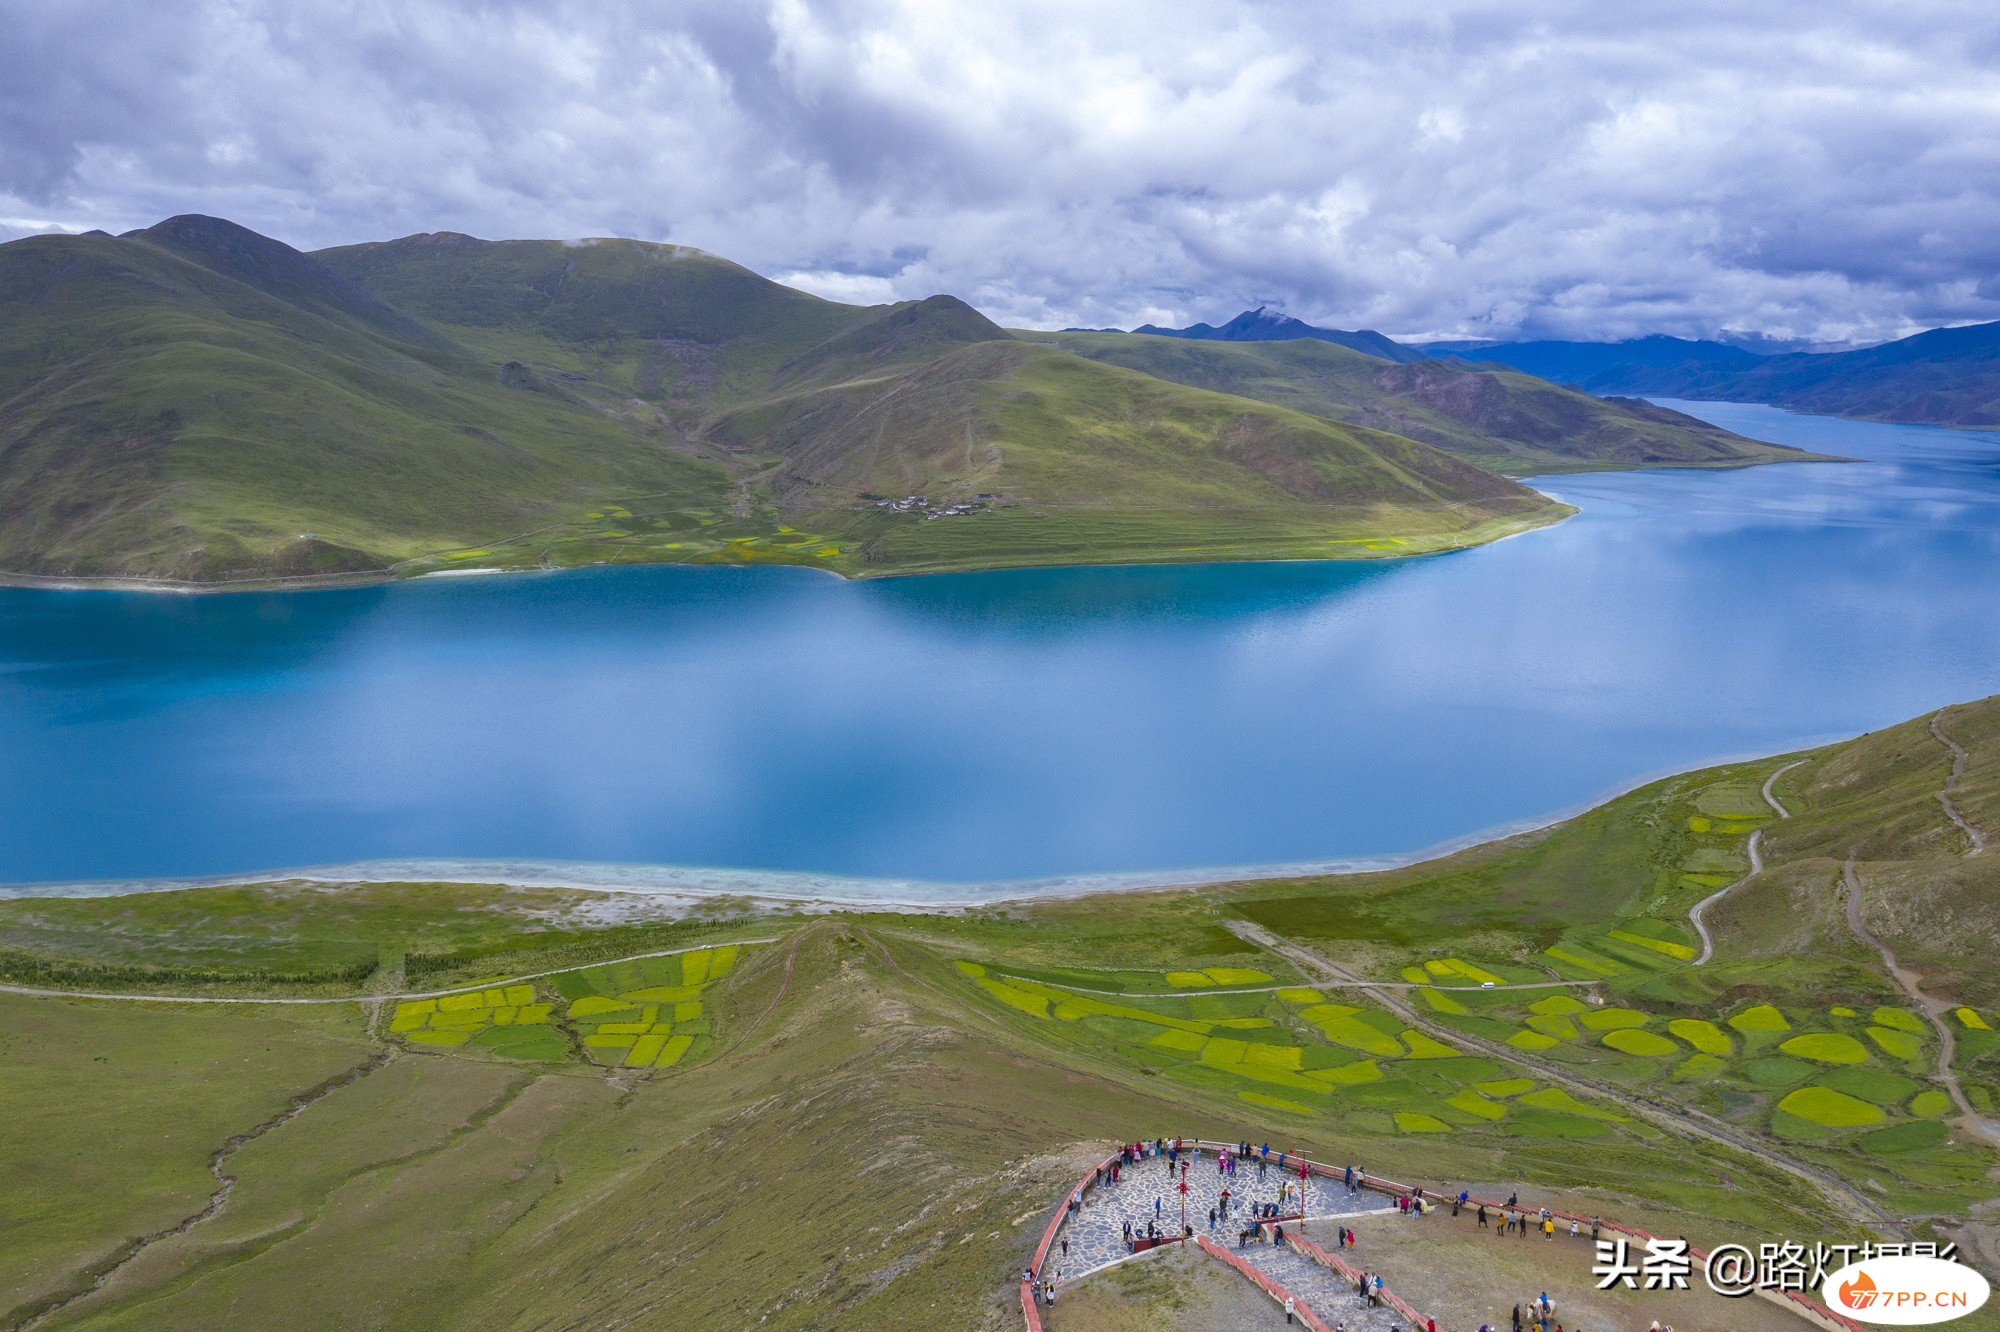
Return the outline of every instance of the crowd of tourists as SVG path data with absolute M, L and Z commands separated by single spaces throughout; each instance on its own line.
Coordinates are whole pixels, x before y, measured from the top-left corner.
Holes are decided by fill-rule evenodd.
M 1307 1184 L 1315 1168 L 1303 1155 L 1246 1141 L 1210 1147 L 1180 1137 L 1127 1142 L 1066 1200 L 1065 1220 L 1084 1205 L 1087 1189 L 1117 1186 L 1129 1176 L 1149 1180 L 1156 1165 L 1167 1187 L 1153 1195 L 1150 1217 L 1122 1219 L 1122 1241 L 1128 1252 L 1193 1237 L 1195 1225 L 1166 1220 L 1166 1197 L 1186 1182 L 1194 1169 L 1215 1169 L 1219 1186 L 1205 1218 L 1210 1231 L 1222 1231 L 1234 1222 L 1237 1248 L 1267 1241 L 1281 1247 L 1286 1243 L 1285 1222 L 1303 1219 L 1308 1209 Z M 1421 1219 L 1447 1207 L 1452 1218 L 1471 1213 L 1478 1227 L 1501 1237 L 1537 1235 L 1551 1243 L 1562 1233 L 1576 1240 L 1587 1234 L 1579 1218 L 1558 1219 L 1549 1208 L 1523 1208 L 1516 1192 L 1503 1205 L 1472 1199 L 1469 1189 L 1399 1188 L 1391 1195 L 1398 1215 Z M 1544 1292 L 1513 1307 L 1510 1327 L 1482 1323 L 1478 1332 L 1583 1332 L 1559 1322 L 1556 1302 Z M 1053 1306 L 1063 1277 L 1060 1267 L 1039 1273 L 1029 1266 L 1021 1277 L 1037 1301 Z M 1370 1307 L 1383 1304 L 1386 1286 L 1381 1274 L 1358 1270 L 1354 1280 L 1354 1296 Z M 1342 1167 L 1337 1177 L 1320 1168 L 1322 1179 L 1336 1179 L 1347 1194 L 1355 1194 L 1371 1188 L 1366 1170 L 1357 1163 Z M 1334 1228 L 1334 1249 L 1351 1254 L 1359 1244 L 1355 1230 L 1343 1224 Z M 1603 1231 L 1601 1218 L 1589 1221 L 1587 1235 L 1594 1245 Z M 1255 1201 L 1247 1194 L 1267 1191 L 1276 1171 L 1276 1192 Z M 1290 1323 L 1296 1310 L 1288 1299 L 1285 1312 Z M 1656 1321 L 1648 1332 L 1672 1332 Z M 1068 1257 L 1068 1238 L 1062 1238 L 1060 1256 Z

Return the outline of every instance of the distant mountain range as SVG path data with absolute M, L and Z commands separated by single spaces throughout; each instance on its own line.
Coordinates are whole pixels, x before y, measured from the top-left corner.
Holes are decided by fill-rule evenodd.
M 1883 420 L 1974 427 L 2000 426 L 2000 323 L 1934 330 L 1878 346 L 1830 352 L 1782 351 L 1783 343 L 1744 337 L 1731 341 L 1654 336 L 1613 342 L 1545 340 L 1515 342 L 1461 341 L 1402 344 L 1372 330 L 1350 331 L 1320 328 L 1262 307 L 1217 326 L 1199 322 L 1181 330 L 1144 325 L 1133 332 L 1192 340 L 1230 342 L 1327 341 L 1400 364 L 1449 358 L 1483 366 L 1503 366 L 1587 393 L 1764 402 L 1808 412 Z
M 1501 364 L 1594 392 L 1763 402 L 1808 412 L 1883 420 L 1974 427 L 2000 426 L 2000 323 L 1933 330 L 1877 346 L 1845 351 L 1764 355 L 1729 344 L 1657 336 L 1615 343 L 1531 342 L 1508 344 L 1437 343 L 1425 346 L 1427 353 L 1483 364 Z
M 1425 359 L 1425 352 L 1402 345 L 1374 330 L 1342 330 L 1317 327 L 1264 306 L 1243 312 L 1219 327 L 1201 322 L 1177 330 L 1146 324 L 1131 330 L 1136 334 L 1204 341 L 1243 342 L 1272 342 L 1308 339 L 1329 342 L 1394 362 L 1412 362 Z
M 1433 358 L 1457 358 L 1472 363 L 1502 365 L 1555 382 L 1598 393 L 1675 395 L 1691 374 L 1726 374 L 1755 367 L 1766 358 L 1756 352 L 1721 342 L 1656 335 L 1621 342 L 1529 341 L 1515 343 L 1441 342 L 1422 344 L 1418 350 Z

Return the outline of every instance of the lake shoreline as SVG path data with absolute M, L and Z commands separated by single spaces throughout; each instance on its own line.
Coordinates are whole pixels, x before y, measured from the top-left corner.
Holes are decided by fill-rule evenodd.
M 44 575 L 0 570 L 0 588 L 57 591 L 137 592 L 182 595 L 335 590 L 395 584 L 433 578 L 535 574 L 624 567 L 804 568 L 854 582 L 1033 569 L 1106 568 L 1239 563 L 1360 563 L 1401 561 L 1477 548 L 1562 524 L 1580 511 L 1540 489 L 1537 481 L 1627 473 L 1740 471 L 1801 463 L 1855 463 L 1867 460 L 1759 440 L 1773 447 L 1792 450 L 1800 456 L 1743 461 L 1674 463 L 1632 466 L 1591 465 L 1518 476 L 1496 473 L 1534 490 L 1561 512 L 1543 511 L 1522 520 L 1507 531 L 1469 543 L 1404 553 L 1380 552 L 1317 556 L 1250 556 L 1204 560 L 1144 559 L 976 564 L 960 568 L 863 571 L 852 573 L 819 565 L 758 561 L 656 560 L 606 561 L 560 566 L 486 566 L 397 574 L 397 567 L 433 557 L 416 556 L 379 569 L 356 572 L 214 580 L 194 580 L 125 576 Z
M 331 591 L 479 577 L 550 575 L 610 569 L 678 568 L 724 570 L 777 568 L 796 569 L 855 583 L 1007 572 L 1129 568 L 1194 567 L 1207 565 L 1388 564 L 1474 550 L 1557 526 L 1582 512 L 1578 507 L 1549 496 L 1550 508 L 1493 535 L 1455 545 L 1405 551 L 1375 551 L 1322 555 L 1254 555 L 1200 559 L 1174 558 L 972 564 L 964 567 L 867 570 L 853 573 L 823 565 L 764 560 L 650 560 L 604 561 L 558 566 L 488 566 L 433 570 L 406 575 L 384 570 L 361 573 L 222 580 L 208 582 L 130 577 L 93 577 L 0 573 L 0 588 L 71 592 L 113 592 L 187 596 Z
M 0 900 L 118 897 L 209 888 L 296 885 L 330 887 L 414 883 L 451 887 L 498 886 L 684 901 L 692 905 L 736 900 L 805 910 L 940 914 L 1095 898 L 1389 873 L 1514 841 L 1539 837 L 1582 815 L 1653 784 L 1713 769 L 1792 758 L 1858 737 L 1842 734 L 1775 754 L 1754 753 L 1720 757 L 1691 767 L 1657 771 L 1560 810 L 1466 833 L 1412 851 L 1311 861 L 1153 870 L 1080 872 L 1008 880 L 963 882 L 849 875 L 827 872 L 604 862 L 434 858 L 380 859 L 229 874 L 0 883 Z

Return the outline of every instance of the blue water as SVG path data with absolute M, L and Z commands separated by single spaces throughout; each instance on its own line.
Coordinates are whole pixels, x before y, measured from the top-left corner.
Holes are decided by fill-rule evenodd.
M 1227 565 L 1013 572 L 851 583 L 800 570 L 649 568 L 444 580 L 315 593 L 211 596 L 0 590 L 0 880 L 11 882 L 224 874 L 376 858 L 499 858 L 718 866 L 956 882 L 1322 861 L 1404 853 L 1579 806 L 1653 774 L 1843 737 L 2000 687 L 2000 437 L 1795 416 L 1752 405 L 1678 404 L 1747 434 L 1869 460 L 1736 471 L 1603 474 L 1537 483 L 1584 511 L 1560 526 L 1461 554 L 1384 564 Z

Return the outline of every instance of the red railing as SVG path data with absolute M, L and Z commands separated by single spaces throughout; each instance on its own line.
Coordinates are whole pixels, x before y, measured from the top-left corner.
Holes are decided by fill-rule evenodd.
M 1329 1326 L 1303 1301 L 1259 1269 L 1203 1236 L 1198 1235 L 1195 1241 L 1202 1251 L 1222 1261 L 1253 1282 L 1281 1306 L 1289 1302 L 1301 1323 L 1313 1332 L 1331 1332 Z
M 1365 1274 L 1295 1232 L 1286 1236 L 1287 1245 L 1296 1252 L 1329 1268 L 1347 1280 L 1359 1286 Z M 1426 1318 L 1384 1285 L 1376 1294 L 1376 1298 L 1406 1318 L 1418 1332 L 1423 1332 L 1429 1325 Z
M 1075 1187 L 1066 1192 L 1045 1229 L 1032 1261 L 1032 1270 L 1039 1281 L 1049 1251 L 1056 1239 L 1060 1228 L 1071 1212 L 1071 1200 L 1093 1186 L 1100 1173 L 1121 1158 L 1114 1152 L 1084 1175 Z M 1034 1284 L 1025 1280 L 1020 1283 L 1020 1293 L 1027 1332 L 1043 1332 L 1043 1325 L 1037 1304 Z

